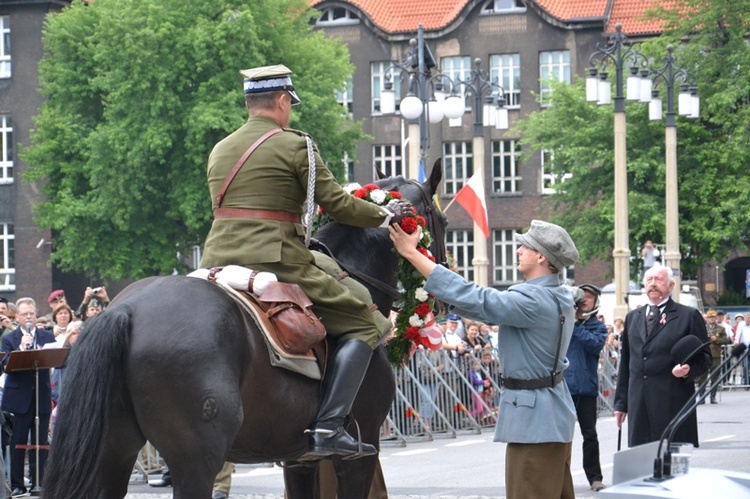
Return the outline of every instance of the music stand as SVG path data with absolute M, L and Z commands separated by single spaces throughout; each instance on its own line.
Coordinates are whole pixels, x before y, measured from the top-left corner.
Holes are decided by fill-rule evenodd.
M 26 450 L 33 449 L 36 451 L 35 456 L 36 460 L 35 481 L 35 487 L 31 490 L 30 495 L 35 496 L 41 495 L 41 487 L 39 481 L 40 464 L 39 461 L 39 452 L 42 447 L 46 450 L 49 449 L 49 445 L 39 446 L 39 369 L 45 369 L 58 368 L 63 365 L 69 352 L 69 348 L 48 348 L 50 349 L 32 350 L 15 350 L 10 353 L 9 357 L 4 369 L 6 373 L 11 372 L 29 370 L 34 370 L 35 380 L 35 441 L 34 445 L 17 445 L 17 448 L 21 448 Z

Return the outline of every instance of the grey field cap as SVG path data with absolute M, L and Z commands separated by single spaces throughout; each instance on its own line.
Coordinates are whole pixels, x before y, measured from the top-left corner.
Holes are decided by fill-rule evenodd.
M 526 247 L 542 253 L 556 269 L 561 270 L 575 263 L 579 258 L 579 254 L 574 243 L 566 230 L 559 226 L 554 224 L 538 220 L 532 220 L 530 228 L 525 234 L 516 234 L 515 238 L 517 242 Z

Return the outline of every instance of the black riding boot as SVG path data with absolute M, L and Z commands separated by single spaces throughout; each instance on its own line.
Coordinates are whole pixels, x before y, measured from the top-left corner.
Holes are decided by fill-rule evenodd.
M 301 461 L 322 459 L 335 455 L 351 459 L 377 454 L 376 448 L 369 444 L 359 442 L 345 431 L 344 426 L 345 418 L 349 415 L 352 405 L 369 365 L 373 350 L 365 341 L 355 339 L 341 341 L 334 354 L 323 382 L 321 400 L 313 430 L 309 430 L 309 448 L 307 453 L 300 458 Z

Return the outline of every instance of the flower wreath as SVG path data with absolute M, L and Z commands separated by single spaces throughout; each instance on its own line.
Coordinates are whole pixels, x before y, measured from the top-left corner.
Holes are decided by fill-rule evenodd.
M 401 289 L 400 311 L 395 322 L 394 330 L 385 345 L 389 358 L 394 365 L 401 365 L 408 361 L 419 344 L 434 351 L 442 346 L 442 334 L 435 326 L 433 311 L 435 299 L 424 289 L 425 279 L 406 259 L 399 257 L 397 278 Z M 402 199 L 401 193 L 394 191 L 385 191 L 375 184 L 367 184 L 363 186 L 352 184 L 345 189 L 355 197 L 383 207 L 394 199 Z M 428 249 L 432 241 L 424 217 L 415 212 L 410 216 L 404 217 L 399 224 L 406 233 L 411 234 L 420 228 L 422 229 L 422 236 L 418 242 L 417 250 L 435 262 L 435 258 Z M 320 209 L 313 225 L 315 230 L 331 220 L 330 216 Z

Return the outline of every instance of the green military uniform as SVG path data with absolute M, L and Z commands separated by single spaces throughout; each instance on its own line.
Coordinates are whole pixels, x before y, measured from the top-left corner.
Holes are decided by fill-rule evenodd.
M 710 348 L 712 356 L 712 363 L 708 372 L 700 376 L 696 381 L 699 384 L 703 383 L 708 376 L 711 375 L 711 383 L 714 383 L 720 374 L 717 370 L 721 363 L 722 351 L 722 346 L 729 344 L 730 341 L 723 326 L 716 323 L 706 323 L 707 337 L 709 340 L 713 337 L 717 338 L 711 341 Z M 710 397 L 712 403 L 716 403 L 716 387 L 711 392 Z M 715 312 L 709 310 L 709 313 L 713 313 L 712 317 L 715 317 Z
M 302 224 L 272 220 L 221 218 L 214 221 L 205 243 L 201 267 L 208 268 L 232 264 L 247 266 L 255 270 L 273 272 L 281 282 L 291 282 L 299 284 L 314 304 L 314 311 L 322 320 L 330 335 L 362 339 L 374 347 L 380 336 L 367 302 L 357 298 L 344 286 L 315 265 L 313 254 L 304 245 L 304 229 Z M 297 130 L 286 129 L 265 141 L 250 157 L 234 179 L 223 200 L 222 207 L 259 209 L 301 214 L 306 196 L 309 166 L 305 134 Z M 337 183 L 316 150 L 316 178 L 315 201 L 337 221 L 354 226 L 377 227 L 385 222 L 390 213 L 384 208 L 353 197 Z M 215 146 L 208 160 L 208 180 L 211 197 L 215 200 L 226 178 L 239 158 L 260 136 L 279 126 L 274 120 L 264 116 L 252 115 L 244 125 Z

